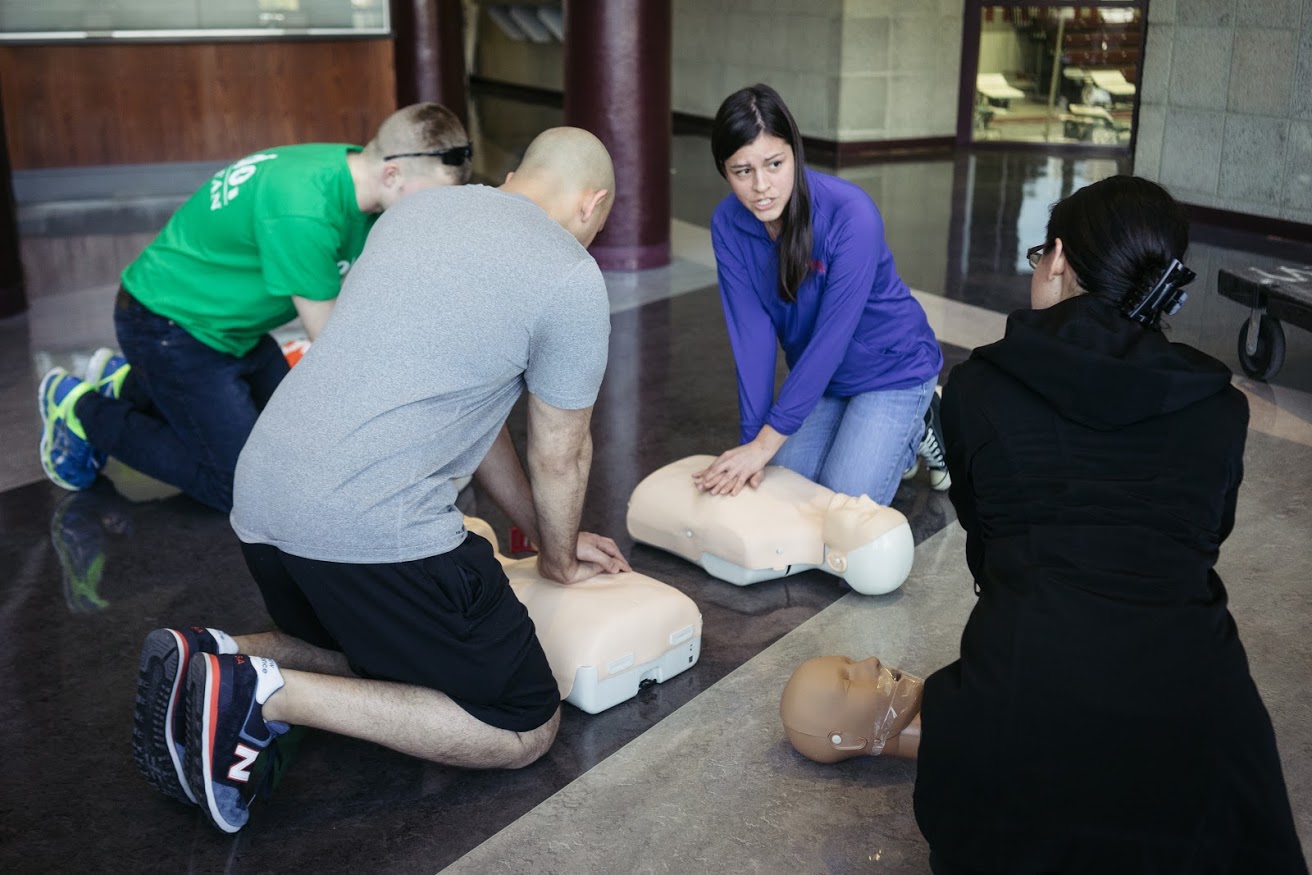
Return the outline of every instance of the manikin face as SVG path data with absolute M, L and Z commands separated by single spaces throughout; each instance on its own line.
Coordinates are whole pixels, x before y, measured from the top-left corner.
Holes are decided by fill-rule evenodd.
M 835 494 L 826 511 L 824 530 L 824 540 L 827 545 L 848 552 L 858 549 L 885 532 L 894 524 L 887 508 L 876 503 L 866 495 L 854 496 Z
M 822 656 L 806 661 L 796 670 L 786 686 L 781 700 L 780 713 L 789 741 L 799 753 L 817 762 L 830 763 L 857 756 L 879 754 L 887 740 L 902 731 L 918 713 L 922 682 L 917 678 L 886 668 L 875 656 L 858 662 L 846 656 Z
M 909 573 L 914 555 L 914 541 L 905 517 L 898 511 L 878 504 L 865 495 L 857 497 L 835 494 L 827 507 L 822 528 L 822 535 L 826 550 L 825 564 L 831 571 L 844 579 L 853 590 L 868 595 L 885 594 L 898 588 Z
M 793 150 L 783 139 L 768 133 L 761 133 L 755 140 L 736 151 L 724 164 L 725 174 L 736 197 L 757 219 L 764 223 L 772 238 L 777 237 L 782 225 L 782 215 L 793 193 L 795 182 L 795 167 Z

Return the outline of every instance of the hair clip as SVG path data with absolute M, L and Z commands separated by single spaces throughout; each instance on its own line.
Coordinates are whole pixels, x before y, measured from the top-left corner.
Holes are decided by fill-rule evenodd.
M 1189 297 L 1182 287 L 1196 279 L 1196 274 L 1177 259 L 1173 259 L 1161 276 L 1148 293 L 1131 303 L 1126 303 L 1121 310 L 1122 314 L 1132 320 L 1148 326 L 1155 325 L 1162 315 L 1173 315 L 1179 311 Z
M 472 145 L 466 145 L 437 150 L 393 154 L 384 156 L 384 162 L 409 157 L 441 157 L 443 165 L 459 166 L 466 160 L 472 158 Z

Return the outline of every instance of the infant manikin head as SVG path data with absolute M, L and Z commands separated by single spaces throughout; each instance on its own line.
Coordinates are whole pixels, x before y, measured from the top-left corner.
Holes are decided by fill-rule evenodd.
M 912 722 L 919 711 L 923 687 L 922 679 L 886 667 L 875 657 L 856 662 L 845 656 L 821 656 L 806 661 L 795 670 L 784 690 L 780 705 L 780 714 L 788 740 L 799 753 L 817 762 L 832 763 L 858 756 L 874 756 L 886 752 L 899 756 L 915 756 L 919 738 L 906 740 L 910 745 L 894 741 Z

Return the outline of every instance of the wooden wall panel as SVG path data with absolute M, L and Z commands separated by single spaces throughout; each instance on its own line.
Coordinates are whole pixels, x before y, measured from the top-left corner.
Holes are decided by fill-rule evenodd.
M 361 40 L 144 44 L 0 46 L 0 97 L 4 102 L 12 169 L 230 159 L 272 145 L 316 141 L 366 143 L 382 119 L 395 108 L 392 41 L 385 38 Z

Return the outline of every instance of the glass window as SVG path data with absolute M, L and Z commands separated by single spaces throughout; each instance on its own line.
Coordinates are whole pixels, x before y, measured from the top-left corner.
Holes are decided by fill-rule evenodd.
M 100 0 L 0 0 L 0 40 L 12 42 L 112 38 L 177 38 L 200 37 L 353 34 L 385 34 L 389 32 L 388 0 L 117 0 L 113 3 Z
M 1018 142 L 1074 143 L 1125 147 L 1130 143 L 1140 59 L 1141 9 L 1127 6 L 1080 7 L 988 6 L 982 8 L 978 68 L 972 126 L 972 139 Z

